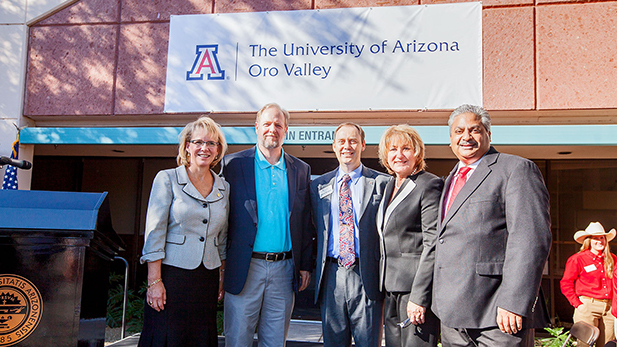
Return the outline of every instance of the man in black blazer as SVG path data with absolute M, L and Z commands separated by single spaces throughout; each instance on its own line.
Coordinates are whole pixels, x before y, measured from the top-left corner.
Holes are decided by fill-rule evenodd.
M 433 299 L 432 309 L 441 321 L 443 346 L 533 346 L 534 318 L 544 306 L 538 297 L 543 268 L 548 257 L 551 243 L 549 197 L 542 175 L 534 163 L 521 157 L 500 153 L 490 146 L 490 116 L 482 107 L 463 105 L 453 111 L 449 119 L 451 147 L 459 161 L 446 180 L 440 204 L 435 260 Z
M 383 323 L 383 295 L 379 287 L 379 264 L 380 254 L 379 237 L 376 226 L 376 215 L 388 177 L 361 164 L 361 153 L 365 150 L 364 132 L 359 125 L 352 123 L 343 123 L 336 129 L 333 149 L 340 164 L 338 168 L 315 179 L 311 184 L 311 196 L 317 235 L 316 300 L 321 306 L 324 347 L 342 347 L 351 346 L 352 335 L 357 347 L 380 347 Z
M 222 173 L 230 185 L 229 218 L 226 270 L 224 288 L 226 292 L 225 303 L 225 334 L 226 346 L 253 347 L 253 335 L 257 328 L 260 344 L 284 347 L 294 302 L 294 293 L 305 289 L 309 285 L 312 265 L 311 252 L 313 232 L 310 220 L 310 167 L 299 159 L 283 152 L 282 146 L 288 127 L 289 113 L 276 104 L 267 104 L 257 113 L 256 128 L 258 142 L 255 147 L 226 156 L 222 161 Z

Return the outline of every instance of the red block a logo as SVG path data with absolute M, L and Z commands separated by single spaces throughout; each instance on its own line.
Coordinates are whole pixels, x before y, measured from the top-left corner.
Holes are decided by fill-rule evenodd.
M 187 75 L 186 80 L 203 80 L 205 74 L 208 80 L 225 80 L 225 71 L 221 70 L 217 56 L 218 52 L 218 44 L 211 45 L 196 45 L 196 57 L 191 70 L 187 71 Z

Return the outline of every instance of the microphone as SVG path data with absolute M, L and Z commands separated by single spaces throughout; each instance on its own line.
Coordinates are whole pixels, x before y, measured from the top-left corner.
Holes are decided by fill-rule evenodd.
M 0 165 L 4 165 L 7 164 L 22 169 L 27 170 L 32 168 L 32 163 L 29 162 L 24 160 L 18 160 L 12 159 L 8 157 L 2 156 L 0 156 Z

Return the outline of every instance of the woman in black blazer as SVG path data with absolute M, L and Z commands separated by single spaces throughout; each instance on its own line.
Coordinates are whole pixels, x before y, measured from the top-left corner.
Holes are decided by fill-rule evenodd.
M 379 156 L 381 164 L 393 175 L 386 187 L 377 218 L 378 228 L 381 239 L 381 255 L 380 278 L 381 288 L 386 292 L 385 305 L 385 339 L 387 347 L 436 346 L 439 334 L 439 321 L 430 310 L 439 198 L 443 187 L 443 181 L 436 176 L 425 171 L 424 144 L 416 131 L 408 125 L 398 125 L 389 127 L 382 137 L 379 146 Z M 396 323 L 405 322 L 409 317 L 407 327 L 402 327 Z

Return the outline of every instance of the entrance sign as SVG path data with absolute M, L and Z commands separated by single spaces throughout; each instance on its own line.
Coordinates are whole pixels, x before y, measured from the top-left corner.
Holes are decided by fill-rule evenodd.
M 464 103 L 482 105 L 482 6 L 479 2 L 451 4 L 289 11 L 171 16 L 165 102 L 165 112 L 254 112 L 266 103 L 276 102 L 290 111 L 333 110 L 395 110 L 452 109 Z

